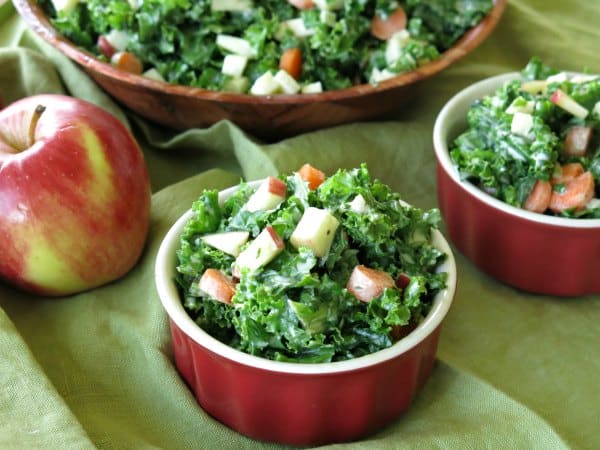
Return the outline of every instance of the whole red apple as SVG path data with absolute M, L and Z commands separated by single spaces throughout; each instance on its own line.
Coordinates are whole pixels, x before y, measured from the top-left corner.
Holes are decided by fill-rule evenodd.
M 0 277 L 9 283 L 36 294 L 52 296 L 67 295 L 87 290 L 120 278 L 135 265 L 144 247 L 149 226 L 151 192 L 149 178 L 143 155 L 135 139 L 121 122 L 105 110 L 81 99 L 59 95 L 36 95 L 14 102 L 0 111 Z

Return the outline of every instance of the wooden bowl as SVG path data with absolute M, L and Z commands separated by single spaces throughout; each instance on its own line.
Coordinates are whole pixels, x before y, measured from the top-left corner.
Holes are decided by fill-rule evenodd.
M 382 82 L 376 86 L 365 84 L 343 89 L 314 94 L 263 96 L 229 93 L 176 85 L 152 80 L 125 72 L 97 59 L 90 53 L 78 47 L 57 32 L 35 0 L 13 0 L 15 7 L 26 24 L 41 37 L 77 63 L 106 91 L 122 104 L 146 119 L 179 130 L 209 126 L 226 118 L 255 136 L 267 139 L 280 138 L 341 124 L 372 119 L 396 109 L 410 98 L 414 85 L 438 73 L 475 49 L 493 30 L 503 14 L 507 0 L 495 0 L 493 9 L 481 22 L 466 33 L 460 40 L 437 59 L 418 68 Z

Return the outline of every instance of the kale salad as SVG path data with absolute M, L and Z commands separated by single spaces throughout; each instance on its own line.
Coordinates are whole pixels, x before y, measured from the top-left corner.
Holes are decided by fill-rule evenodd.
M 572 218 L 600 218 L 600 75 L 559 71 L 546 65 L 535 56 L 521 72 L 521 77 L 506 83 L 495 92 L 474 102 L 467 115 L 468 129 L 452 143 L 450 155 L 462 178 L 476 184 L 491 195 L 513 206 L 540 213 Z
M 230 197 L 220 203 L 218 191 L 206 189 L 192 205 L 192 216 L 185 225 L 178 250 L 176 280 L 185 310 L 203 330 L 227 345 L 250 354 L 278 361 L 315 363 L 345 360 L 362 356 L 388 347 L 405 335 L 425 317 L 431 307 L 434 295 L 446 287 L 447 275 L 439 266 L 448 256 L 431 243 L 431 234 L 441 221 L 438 209 L 425 211 L 406 204 L 387 185 L 372 179 L 365 164 L 350 170 L 339 170 L 329 177 L 308 164 L 288 176 L 269 177 L 255 185 L 241 182 Z
M 339 89 L 365 83 L 377 83 L 403 72 L 409 71 L 437 58 L 488 13 L 493 8 L 493 0 L 392 0 L 60 0 L 38 0 L 58 31 L 77 45 L 124 69 L 171 83 L 208 89 L 260 95 L 310 93 Z

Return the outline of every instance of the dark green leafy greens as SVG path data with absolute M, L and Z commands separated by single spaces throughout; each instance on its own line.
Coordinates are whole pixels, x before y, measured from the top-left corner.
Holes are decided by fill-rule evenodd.
M 468 129 L 456 138 L 450 151 L 450 155 L 462 178 L 478 185 L 487 192 L 513 206 L 522 207 L 533 188 L 537 180 L 551 180 L 557 167 L 569 163 L 577 162 L 593 175 L 596 187 L 595 197 L 599 197 L 600 160 L 600 77 L 594 76 L 574 78 L 560 76 L 561 72 L 543 64 L 539 58 L 534 57 L 521 72 L 521 78 L 506 83 L 491 95 L 477 100 L 473 103 L 467 115 Z M 572 156 L 564 152 L 565 138 L 569 129 L 575 126 L 592 127 L 594 135 L 584 156 Z M 525 136 L 511 130 L 513 115 L 511 108 L 530 105 L 533 121 L 531 130 Z M 579 118 L 552 102 L 551 98 L 556 89 L 560 89 L 589 111 L 585 118 Z M 594 200 L 589 207 L 579 210 L 565 210 L 559 214 L 567 217 L 600 218 L 600 204 Z M 543 91 L 530 93 L 522 88 L 524 82 L 550 79 Z M 554 186 L 555 190 L 565 187 L 559 184 Z
M 251 9 L 241 12 L 211 10 L 212 0 L 144 0 L 139 2 L 124 0 L 86 0 L 78 3 L 73 12 L 57 14 L 51 0 L 39 0 L 59 32 L 80 46 L 102 57 L 97 47 L 97 38 L 114 30 L 125 31 L 130 37 L 127 48 L 141 59 L 146 69 L 155 68 L 167 82 L 216 90 L 238 89 L 229 76 L 221 72 L 225 52 L 215 44 L 217 33 L 245 38 L 259 54 L 251 59 L 244 74 L 250 84 L 267 71 L 277 72 L 282 51 L 293 46 L 302 49 L 303 65 L 300 85 L 320 81 L 324 90 L 332 90 L 372 81 L 374 71 L 386 69 L 394 73 L 408 71 L 436 58 L 489 12 L 493 5 L 492 0 L 451 1 L 447 0 L 411 0 L 398 2 L 405 10 L 409 19 L 407 26 L 411 38 L 405 45 L 399 58 L 390 63 L 386 62 L 384 42 L 373 37 L 370 32 L 371 18 L 376 14 L 384 16 L 390 13 L 395 2 L 380 0 L 344 0 L 342 9 L 331 11 L 326 20 L 318 8 L 300 11 L 284 0 L 270 0 L 254 1 Z M 298 37 L 289 31 L 281 32 L 281 22 L 300 17 L 314 33 L 307 37 Z
M 249 212 L 243 207 L 254 189 L 244 183 L 219 208 L 216 191 L 206 191 L 193 205 L 194 214 L 184 228 L 178 253 L 177 278 L 186 311 L 203 329 L 228 345 L 248 353 L 279 361 L 306 362 L 338 361 L 362 356 L 390 346 L 394 341 L 392 333 L 395 328 L 418 324 L 429 311 L 434 295 L 445 287 L 447 274 L 437 270 L 447 256 L 431 244 L 430 235 L 440 222 L 439 210 L 424 211 L 401 203 L 399 195 L 377 180 L 371 180 L 367 166 L 351 170 L 339 170 L 313 192 L 296 173 L 282 178 L 287 183 L 287 198 L 276 210 Z M 269 223 L 287 243 L 285 249 L 270 263 L 255 272 L 242 271 L 231 306 L 213 299 L 198 289 L 199 279 L 206 268 L 216 268 L 231 275 L 234 258 L 205 244 L 201 239 L 202 234 L 223 231 L 248 230 L 254 238 Z M 287 241 L 307 206 L 328 209 L 340 222 L 330 252 L 319 259 L 306 247 L 295 248 Z M 357 300 L 345 287 L 353 268 L 359 264 L 386 271 L 395 278 L 402 273 L 411 277 L 407 288 L 387 288 L 380 297 L 368 303 Z M 356 212 L 348 205 L 360 193 L 368 206 L 364 212 Z

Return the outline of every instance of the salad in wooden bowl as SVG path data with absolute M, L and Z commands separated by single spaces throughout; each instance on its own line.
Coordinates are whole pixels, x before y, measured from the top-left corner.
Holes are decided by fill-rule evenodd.
M 143 116 L 162 124 L 179 129 L 207 126 L 225 118 L 260 136 L 288 135 L 342 123 L 372 118 L 398 107 L 407 97 L 408 87 L 439 72 L 474 49 L 489 35 L 503 13 L 506 0 L 479 0 L 467 2 L 450 2 L 446 0 L 389 2 L 346 0 L 289 1 L 213 0 L 164 2 L 157 0 L 104 2 L 100 1 L 15 0 L 15 6 L 27 24 L 45 39 L 78 63 L 107 91 L 124 104 Z

